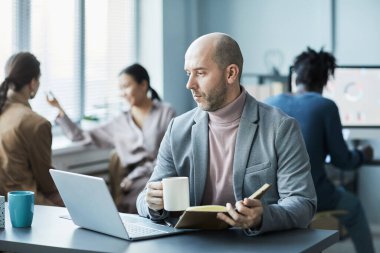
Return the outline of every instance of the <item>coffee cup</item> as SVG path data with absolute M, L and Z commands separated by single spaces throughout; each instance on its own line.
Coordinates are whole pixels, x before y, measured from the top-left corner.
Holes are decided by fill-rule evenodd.
M 168 211 L 183 211 L 190 206 L 189 193 L 189 181 L 188 177 L 170 177 L 162 179 L 163 189 L 163 193 L 164 209 Z
M 8 193 L 8 202 L 10 218 L 13 227 L 30 227 L 32 223 L 34 210 L 34 192 L 30 191 L 13 191 Z

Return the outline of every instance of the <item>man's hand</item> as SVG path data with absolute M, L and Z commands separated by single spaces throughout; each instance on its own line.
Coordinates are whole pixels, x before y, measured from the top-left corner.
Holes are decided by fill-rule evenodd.
M 147 203 L 149 208 L 156 211 L 161 210 L 164 208 L 163 199 L 163 189 L 162 182 L 151 182 L 147 184 L 147 188 L 146 195 L 145 199 Z
M 235 227 L 239 227 L 245 229 L 252 228 L 256 228 L 260 226 L 262 221 L 263 208 L 262 204 L 260 200 L 246 198 L 242 201 L 236 202 L 236 209 L 234 209 L 230 203 L 227 203 L 226 206 L 229 216 L 225 215 L 227 214 L 219 213 L 217 214 L 217 218 L 224 221 L 230 225 Z

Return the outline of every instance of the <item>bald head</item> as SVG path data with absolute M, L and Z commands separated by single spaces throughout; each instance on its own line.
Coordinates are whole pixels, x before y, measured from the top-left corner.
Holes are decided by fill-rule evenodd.
M 195 48 L 202 48 L 206 51 L 210 52 L 212 60 L 220 67 L 218 68 L 224 69 L 228 66 L 232 64 L 236 64 L 239 69 L 239 80 L 240 82 L 243 66 L 243 57 L 239 46 L 237 42 L 232 38 L 228 35 L 223 33 L 211 33 L 200 37 L 193 42 L 190 46 L 186 54 Z

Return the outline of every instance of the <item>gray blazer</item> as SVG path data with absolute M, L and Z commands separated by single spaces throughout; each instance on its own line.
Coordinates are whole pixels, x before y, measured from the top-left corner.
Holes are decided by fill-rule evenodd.
M 277 109 L 256 101 L 253 96 L 247 95 L 237 135 L 233 165 L 233 188 L 236 201 L 249 196 L 263 184 L 268 183 L 272 185 L 271 189 L 261 198 L 264 208 L 262 224 L 260 230 L 246 230 L 247 235 L 254 235 L 268 231 L 307 227 L 316 211 L 316 195 L 310 171 L 309 159 L 299 127 L 296 121 Z M 208 143 L 208 113 L 196 108 L 171 121 L 160 147 L 157 164 L 149 181 L 159 181 L 166 177 L 181 176 L 189 176 L 190 192 L 190 205 L 195 206 L 201 203 L 207 175 L 209 154 Z M 140 215 L 156 220 L 164 219 L 168 216 L 168 212 L 159 213 L 149 209 L 145 200 L 145 189 L 139 196 L 137 202 L 137 208 Z

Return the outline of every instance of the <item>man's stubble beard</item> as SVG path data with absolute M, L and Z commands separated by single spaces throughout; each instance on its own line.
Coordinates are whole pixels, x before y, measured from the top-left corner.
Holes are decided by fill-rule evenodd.
M 218 87 L 213 90 L 209 92 L 211 93 L 207 96 L 206 97 L 203 93 L 202 95 L 205 99 L 207 104 L 205 105 L 207 106 L 200 106 L 201 110 L 212 112 L 222 108 L 224 105 L 226 99 L 227 93 L 227 85 L 225 82 L 221 85 L 217 86 Z

